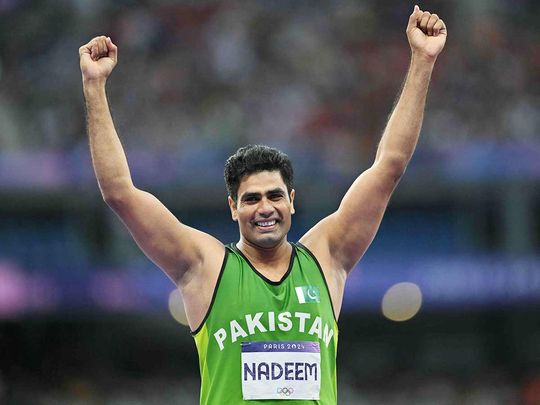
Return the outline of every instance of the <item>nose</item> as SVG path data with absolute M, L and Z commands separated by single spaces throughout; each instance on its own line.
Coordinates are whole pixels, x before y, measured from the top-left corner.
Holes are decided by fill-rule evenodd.
M 259 215 L 264 216 L 262 217 L 267 217 L 271 216 L 274 212 L 274 207 L 269 199 L 265 198 L 262 198 L 259 205 L 258 210 Z

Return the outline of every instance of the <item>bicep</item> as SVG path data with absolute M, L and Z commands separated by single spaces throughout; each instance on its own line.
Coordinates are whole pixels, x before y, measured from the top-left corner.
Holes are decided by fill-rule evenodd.
M 124 223 L 138 245 L 150 260 L 160 267 L 176 284 L 181 283 L 184 274 L 190 269 L 203 264 L 205 254 L 223 250 L 221 243 L 209 235 L 183 224 L 153 195 L 144 191 L 135 188 L 118 201 L 108 203 Z
M 305 236 L 318 245 L 318 249 L 328 252 L 335 267 L 350 271 L 363 255 L 373 240 L 379 227 L 391 196 L 399 179 L 395 172 L 384 165 L 376 163 L 370 168 L 363 172 L 353 183 L 340 203 L 338 210 L 320 222 Z

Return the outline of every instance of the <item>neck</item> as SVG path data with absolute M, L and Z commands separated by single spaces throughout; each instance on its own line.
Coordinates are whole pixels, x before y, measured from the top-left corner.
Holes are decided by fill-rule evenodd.
M 288 242 L 286 238 L 279 242 L 276 246 L 267 248 L 261 247 L 249 242 L 242 237 L 237 244 L 237 248 L 253 263 L 261 263 L 270 264 L 282 261 L 285 257 L 289 259 L 292 247 Z

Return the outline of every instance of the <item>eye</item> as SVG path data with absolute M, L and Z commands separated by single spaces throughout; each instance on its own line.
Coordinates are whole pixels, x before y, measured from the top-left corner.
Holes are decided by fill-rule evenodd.
M 272 200 L 275 201 L 277 201 L 283 198 L 283 195 L 278 193 L 276 194 L 272 194 L 268 197 Z

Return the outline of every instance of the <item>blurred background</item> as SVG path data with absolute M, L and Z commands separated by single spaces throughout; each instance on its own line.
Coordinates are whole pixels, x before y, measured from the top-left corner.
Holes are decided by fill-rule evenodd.
M 122 225 L 101 199 L 89 160 L 77 48 L 96 35 L 108 34 L 119 47 L 119 63 L 109 81 L 108 92 L 116 125 L 126 149 L 136 185 L 156 194 L 183 222 L 210 233 L 226 243 L 237 241 L 239 233 L 228 212 L 222 171 L 225 159 L 244 143 L 262 143 L 283 149 L 296 164 L 297 211 L 289 239 L 296 240 L 320 218 L 332 212 L 355 177 L 369 166 L 408 66 L 410 52 L 404 30 L 414 2 L 362 0 L 324 1 L 296 0 L 202 1 L 0 0 L 0 404 L 197 404 L 199 388 L 196 348 L 186 326 L 180 297 L 169 280 L 142 255 Z M 540 2 L 532 0 L 434 0 L 418 3 L 422 9 L 438 13 L 449 26 L 449 39 L 434 71 L 421 139 L 414 158 L 391 203 L 376 240 L 349 280 L 341 317 L 338 363 L 339 404 L 540 404 L 540 57 L 539 38 Z

